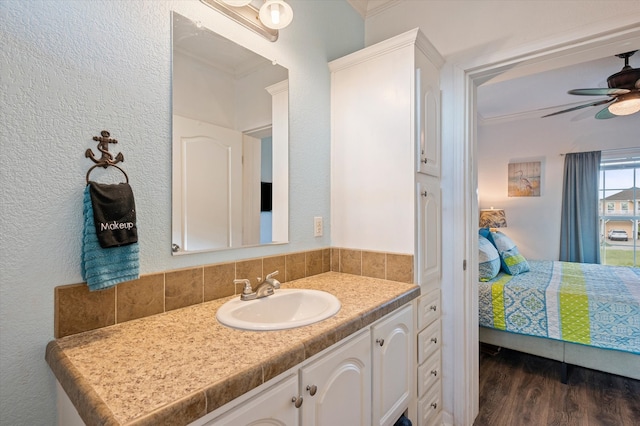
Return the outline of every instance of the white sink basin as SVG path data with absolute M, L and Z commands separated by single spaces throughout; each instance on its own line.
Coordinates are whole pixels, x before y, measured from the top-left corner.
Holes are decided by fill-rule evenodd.
M 308 325 L 329 318 L 337 313 L 341 306 L 340 301 L 332 294 L 322 291 L 306 289 L 277 289 L 273 295 L 256 300 L 244 301 L 237 297 L 225 303 L 218 309 L 216 317 L 219 322 L 230 327 L 247 330 L 279 330 L 293 328 Z

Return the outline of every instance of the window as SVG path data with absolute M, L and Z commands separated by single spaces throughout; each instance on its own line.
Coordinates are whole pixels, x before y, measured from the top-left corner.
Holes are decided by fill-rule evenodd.
M 620 265 L 640 267 L 639 227 L 640 219 L 640 152 L 624 155 L 617 155 L 613 152 L 602 151 L 602 156 L 600 174 L 599 193 L 601 263 L 612 265 Z

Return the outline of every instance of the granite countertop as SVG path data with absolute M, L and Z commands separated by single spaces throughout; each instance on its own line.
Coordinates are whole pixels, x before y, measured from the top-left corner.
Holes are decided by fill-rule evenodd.
M 420 291 L 417 285 L 333 272 L 328 272 L 282 284 L 282 288 L 305 288 L 323 290 L 333 294 L 341 301 L 341 310 L 334 316 L 321 322 L 298 328 L 279 331 L 245 331 L 228 328 L 217 322 L 214 314 L 221 305 L 235 296 L 188 307 L 51 341 L 46 348 L 46 361 L 85 422 L 90 425 L 137 425 L 186 424 L 197 419 L 291 368 L 419 296 Z

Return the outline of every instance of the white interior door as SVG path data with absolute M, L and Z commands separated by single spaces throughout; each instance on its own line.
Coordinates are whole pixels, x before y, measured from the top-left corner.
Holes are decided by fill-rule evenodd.
M 256 245 L 260 244 L 260 223 L 261 201 L 261 140 L 247 135 L 243 135 L 243 219 L 242 242 L 244 246 Z
M 174 143 L 174 182 L 173 195 L 179 202 L 174 210 L 174 230 L 179 228 L 179 235 L 174 234 L 174 244 L 178 240 L 182 250 L 189 251 L 208 250 L 240 246 L 242 238 L 242 133 L 211 124 L 174 115 L 173 139 Z

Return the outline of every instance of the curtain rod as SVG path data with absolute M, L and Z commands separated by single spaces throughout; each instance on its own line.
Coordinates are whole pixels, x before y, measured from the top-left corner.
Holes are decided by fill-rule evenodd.
M 623 153 L 627 152 L 640 154 L 640 147 L 627 147 L 627 148 L 605 149 L 601 150 L 602 154 L 604 155 L 608 154 Z M 578 152 L 560 153 L 559 156 L 564 156 L 571 153 L 579 153 L 580 151 Z M 589 151 L 585 151 L 583 152 L 587 152 Z

